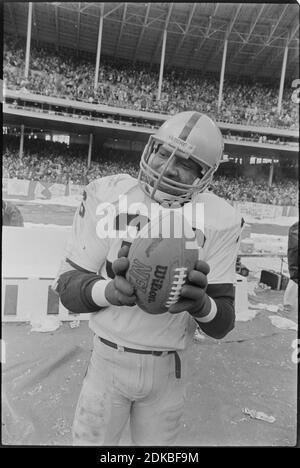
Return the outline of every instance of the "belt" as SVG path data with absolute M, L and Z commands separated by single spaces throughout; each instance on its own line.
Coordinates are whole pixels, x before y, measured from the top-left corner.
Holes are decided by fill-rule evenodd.
M 98 339 L 103 343 L 108 346 L 118 350 L 132 353 L 141 354 L 148 354 L 156 356 L 161 356 L 167 354 L 174 354 L 175 360 L 175 374 L 176 378 L 180 378 L 181 376 L 181 363 L 180 358 L 176 350 L 168 351 L 158 351 L 144 350 L 136 349 L 120 346 L 108 340 L 98 336 Z

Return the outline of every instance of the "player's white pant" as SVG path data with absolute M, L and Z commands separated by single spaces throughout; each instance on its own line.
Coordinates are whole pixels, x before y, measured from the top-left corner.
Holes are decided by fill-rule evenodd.
M 181 360 L 181 379 L 176 379 L 175 370 L 174 354 L 159 356 L 137 354 L 119 351 L 104 344 L 95 336 L 94 341 L 94 347 L 87 373 L 85 377 L 77 405 L 73 426 L 73 445 L 118 445 L 124 428 L 129 418 L 133 445 L 174 445 L 181 428 L 181 423 L 185 399 L 186 365 L 186 352 L 178 352 Z
M 284 294 L 283 305 L 284 305 L 286 309 L 291 309 L 289 310 L 298 312 L 298 284 L 292 280 L 289 280 L 287 287 Z

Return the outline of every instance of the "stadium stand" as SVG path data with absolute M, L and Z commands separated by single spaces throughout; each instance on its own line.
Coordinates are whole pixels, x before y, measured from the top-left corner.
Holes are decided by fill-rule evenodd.
M 120 172 L 125 172 L 135 177 L 138 172 L 138 160 L 135 160 L 132 152 L 118 151 L 107 148 L 102 155 L 97 155 L 97 161 L 92 161 L 89 170 L 86 164 L 86 149 L 80 145 L 73 144 L 69 149 L 65 144 L 54 142 L 46 142 L 42 140 L 32 140 L 26 138 L 23 158 L 19 160 L 19 139 L 15 137 L 5 136 L 3 151 L 3 178 L 14 178 L 57 183 L 67 183 L 71 181 L 75 184 L 85 184 L 96 178 L 102 177 Z
M 122 172 L 127 173 L 135 177 L 138 173 L 138 158 L 134 157 L 133 153 L 108 148 L 101 154 L 97 155 L 97 160 L 92 160 L 89 170 L 86 165 L 86 147 L 74 144 L 69 147 L 64 144 L 56 142 L 47 142 L 38 139 L 34 140 L 26 138 L 24 145 L 24 153 L 23 158 L 19 160 L 19 141 L 17 137 L 5 135 L 3 149 L 3 177 L 23 179 L 56 183 L 67 183 L 71 181 L 75 184 L 85 184 L 96 178 Z M 281 179 L 277 181 L 269 188 L 264 180 L 258 181 L 244 177 L 237 177 L 215 176 L 212 189 L 218 195 L 232 201 L 247 201 L 277 205 L 298 206 L 298 185 L 296 181 Z
M 4 43 L 4 75 L 5 85 L 10 89 L 26 91 L 51 96 L 132 109 L 169 114 L 174 114 L 180 111 L 194 109 L 207 113 L 222 122 L 271 127 L 294 129 L 298 128 L 298 106 L 291 100 L 292 88 L 287 85 L 283 97 L 281 114 L 277 113 L 278 89 L 273 85 L 262 82 L 227 77 L 224 86 L 224 96 L 220 111 L 217 108 L 219 77 L 212 74 L 202 76 L 185 73 L 177 69 L 166 70 L 163 83 L 161 99 L 157 102 L 157 72 L 151 71 L 142 63 L 133 65 L 129 62 L 101 58 L 98 88 L 94 90 L 93 82 L 94 72 L 94 63 L 75 54 L 74 50 L 62 50 L 58 52 L 49 45 L 37 46 L 32 42 L 30 72 L 28 80 L 24 80 L 25 42 L 6 37 Z

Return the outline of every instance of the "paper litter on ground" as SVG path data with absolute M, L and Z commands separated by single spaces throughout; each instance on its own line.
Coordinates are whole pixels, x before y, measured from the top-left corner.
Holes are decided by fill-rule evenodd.
M 244 408 L 243 411 L 243 413 L 249 415 L 251 418 L 265 421 L 271 423 L 272 423 L 277 419 L 273 416 L 270 416 L 266 414 L 263 412 L 257 411 L 253 409 L 251 410 L 248 408 Z
M 56 317 L 52 316 L 54 317 L 44 317 L 40 319 L 33 319 L 30 323 L 32 327 L 31 330 L 33 332 L 47 332 L 54 331 L 59 328 L 61 324 L 60 320 Z
M 272 324 L 277 327 L 283 329 L 290 329 L 298 331 L 297 330 L 297 324 L 293 321 L 289 319 L 280 316 L 274 315 L 268 317 L 270 319 Z
M 278 306 L 276 305 L 267 304 L 263 303 L 259 303 L 252 306 L 250 305 L 249 307 L 252 309 L 266 310 L 272 312 L 278 312 Z
M 240 313 L 236 314 L 236 321 L 241 321 L 243 322 L 252 320 L 257 314 L 261 310 L 247 310 L 249 311 L 244 311 Z
M 70 323 L 70 328 L 78 328 L 80 325 L 80 321 L 81 320 L 77 319 L 71 322 Z

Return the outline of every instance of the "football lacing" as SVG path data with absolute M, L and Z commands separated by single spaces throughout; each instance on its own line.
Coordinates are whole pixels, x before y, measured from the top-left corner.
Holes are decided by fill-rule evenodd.
M 177 302 L 179 298 L 182 287 L 185 284 L 187 275 L 187 267 L 180 267 L 182 268 L 177 268 L 175 269 L 174 278 L 172 285 L 171 291 L 167 301 L 164 305 L 169 308 L 169 307 Z

